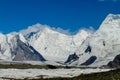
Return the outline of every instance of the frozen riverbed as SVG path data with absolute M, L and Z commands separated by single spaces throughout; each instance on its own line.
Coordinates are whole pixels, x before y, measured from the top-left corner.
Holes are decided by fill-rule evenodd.
M 100 68 L 96 69 L 79 69 L 73 68 L 71 69 L 0 69 L 0 79 L 5 78 L 10 78 L 21 79 L 28 78 L 33 79 L 42 77 L 45 78 L 62 77 L 72 77 L 77 76 L 81 74 L 85 74 L 99 72 L 109 71 L 111 69 L 98 69 Z

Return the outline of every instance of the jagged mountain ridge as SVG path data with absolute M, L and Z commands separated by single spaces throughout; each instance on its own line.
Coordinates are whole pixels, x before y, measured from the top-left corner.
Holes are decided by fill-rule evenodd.
M 15 32 L 5 35 L 1 33 L 0 39 L 1 37 L 0 46 L 0 59 L 5 60 L 11 61 L 12 60 L 18 61 L 31 60 L 39 60 L 46 61 L 44 60 L 59 61 L 65 61 L 68 55 L 73 53 L 76 49 L 85 39 L 89 34 L 86 31 L 82 30 L 77 34 L 75 35 L 66 35 L 65 32 L 63 33 L 59 31 L 54 30 L 48 26 L 46 25 L 45 25 L 38 24 L 34 25 L 25 30 L 21 30 L 19 33 Z M 50 49 L 47 51 L 45 50 Z M 78 38 L 79 37 L 81 38 Z
M 84 30 L 79 31 L 76 35 L 67 35 L 63 33 L 59 32 L 55 30 L 54 30 L 48 26 L 44 25 L 42 26 L 41 24 L 37 24 L 35 25 L 34 25 L 25 30 L 21 30 L 23 31 L 19 33 L 21 33 L 26 37 L 26 40 L 27 38 L 29 44 L 31 45 L 39 52 L 48 60 L 53 61 L 65 61 L 68 56 L 69 55 L 75 52 L 76 48 L 81 45 L 81 43 L 85 40 L 88 35 L 89 35 L 91 34 Z M 40 28 L 38 29 L 36 31 L 36 28 Z M 23 33 L 28 33 L 26 34 L 24 35 L 25 34 Z M 35 29 L 32 28 L 36 27 L 35 28 Z M 30 31 L 31 29 L 31 33 Z
M 45 61 L 46 58 L 46 60 L 55 61 L 64 61 L 65 63 L 66 64 L 70 66 L 100 66 L 109 64 L 111 61 L 111 65 L 116 64 L 114 65 L 119 64 L 118 61 L 120 52 L 119 46 L 120 48 L 120 34 L 119 36 L 120 30 L 120 15 L 117 15 L 109 14 L 106 18 L 102 23 L 97 31 L 90 35 L 87 31 L 83 30 L 82 30 L 75 35 L 67 35 L 58 31 L 51 29 L 49 26 L 45 25 L 37 24 L 32 26 L 27 29 L 20 31 L 19 33 L 11 34 L 3 35 L 5 34 L 0 34 L 0 59 L 8 60 L 41 60 Z M 19 38 L 13 35 L 17 34 L 19 37 Z M 21 55 L 20 59 L 17 57 Z M 67 58 L 69 55 L 69 60 L 67 60 Z M 27 51 L 30 54 L 26 54 Z

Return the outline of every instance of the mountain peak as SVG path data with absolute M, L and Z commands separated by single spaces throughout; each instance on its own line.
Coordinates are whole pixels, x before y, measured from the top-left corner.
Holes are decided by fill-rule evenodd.
M 108 14 L 108 15 L 105 20 L 108 21 L 116 20 L 120 19 L 120 14 Z
M 99 29 L 100 31 L 113 30 L 111 31 L 118 29 L 119 28 L 120 30 L 120 14 L 109 14 L 105 19 L 101 25 Z
M 80 33 L 83 34 L 88 34 L 88 32 L 84 30 L 80 30 Z
M 31 33 L 36 33 L 43 30 L 44 28 L 49 27 L 47 25 L 43 25 L 39 23 L 36 24 L 31 26 L 30 26 L 26 29 L 20 31 L 19 33 L 23 34 L 25 36 Z

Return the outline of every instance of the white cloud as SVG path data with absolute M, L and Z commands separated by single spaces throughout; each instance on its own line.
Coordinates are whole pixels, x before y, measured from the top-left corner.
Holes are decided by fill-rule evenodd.
M 31 33 L 32 31 L 34 33 L 44 30 L 45 26 L 46 27 L 55 31 L 68 35 L 74 35 L 78 33 L 78 32 L 82 30 L 84 30 L 90 33 L 94 33 L 95 31 L 95 29 L 91 26 L 88 28 L 83 27 L 78 30 L 78 31 L 72 32 L 71 33 L 70 29 L 67 29 L 65 30 L 59 27 L 52 27 L 48 25 L 45 25 L 38 23 L 37 24 L 30 26 L 27 27 L 29 28 L 21 30 L 19 33 L 21 33 L 26 36 L 26 35 Z
M 30 26 L 29 25 L 27 29 L 20 30 L 19 32 L 25 35 L 30 34 L 28 33 L 41 31 L 46 27 L 50 27 L 48 25 L 44 25 L 37 23 L 37 24 Z
M 82 28 L 78 31 L 83 30 L 84 30 L 88 32 L 89 33 L 93 34 L 96 30 L 93 28 L 95 27 L 89 26 L 89 28 Z
M 41 31 L 46 27 L 55 31 L 57 31 L 64 34 L 70 35 L 71 33 L 69 29 L 65 30 L 59 27 L 55 28 L 56 27 L 52 27 L 48 25 L 45 25 L 38 23 L 37 24 L 30 26 L 29 25 L 27 29 L 20 30 L 19 33 L 22 33 L 24 35 L 30 34 L 31 32 L 35 33 Z
M 52 27 L 52 29 L 59 32 L 64 34 L 71 35 L 72 34 L 69 29 L 67 29 L 65 30 L 59 27 L 55 28 L 56 27 Z

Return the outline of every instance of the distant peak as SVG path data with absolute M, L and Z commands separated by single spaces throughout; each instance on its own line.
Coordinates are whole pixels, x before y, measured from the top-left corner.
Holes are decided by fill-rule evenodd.
M 108 14 L 108 15 L 105 20 L 105 21 L 109 22 L 107 21 L 111 22 L 112 20 L 116 20 L 120 19 L 120 14 Z
M 108 14 L 107 18 L 108 17 L 116 17 L 116 16 L 120 17 L 120 14 L 110 14 L 112 13 Z
M 108 29 L 111 30 L 115 30 L 119 28 L 120 18 L 120 14 L 109 14 L 105 19 L 101 25 L 98 31 L 108 31 Z
M 32 33 L 35 33 L 41 31 L 46 27 L 48 27 L 48 25 L 43 25 L 39 23 L 36 24 L 31 26 L 30 26 L 26 29 L 20 31 L 20 34 L 21 32 L 24 36 L 25 35 Z
M 109 17 L 115 15 L 110 13 L 106 16 L 108 17 L 109 15 Z
M 82 34 L 87 34 L 89 33 L 85 30 L 80 30 L 79 33 Z

